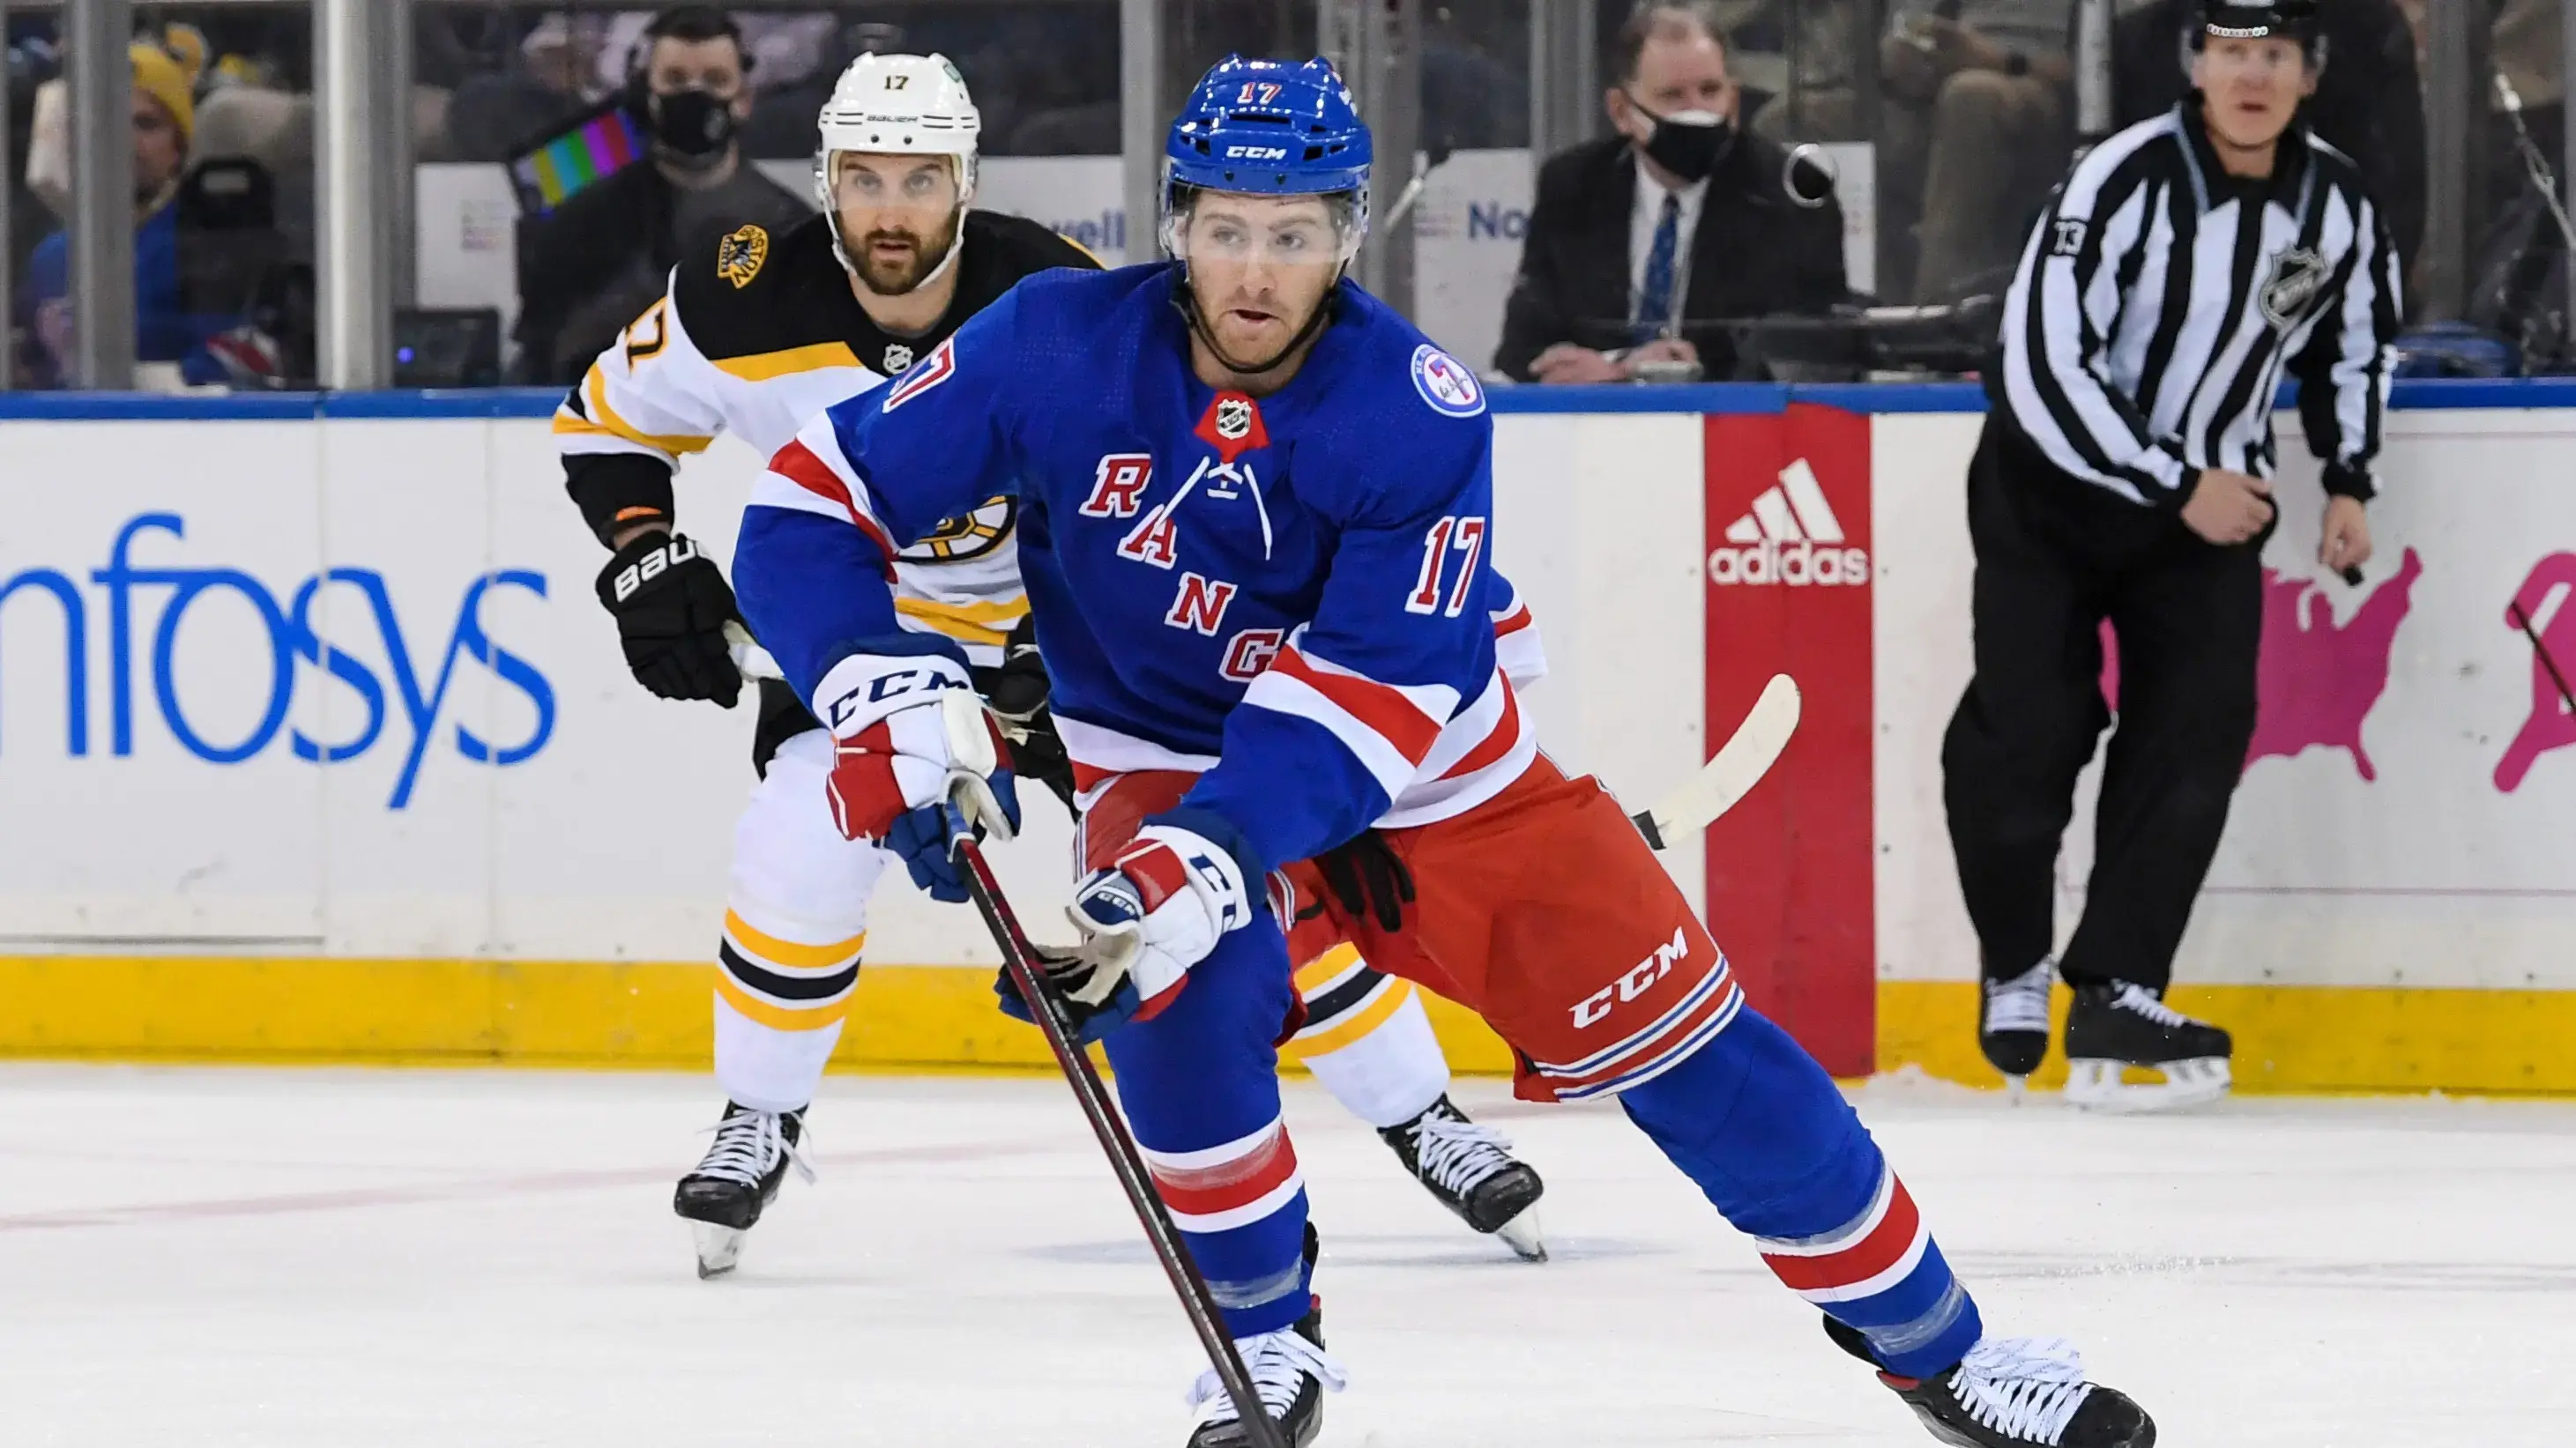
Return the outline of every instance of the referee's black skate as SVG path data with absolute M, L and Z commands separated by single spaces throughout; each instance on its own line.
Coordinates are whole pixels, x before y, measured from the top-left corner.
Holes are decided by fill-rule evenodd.
M 810 1184 L 816 1175 L 799 1151 L 803 1110 L 782 1113 L 755 1111 L 729 1102 L 724 1116 L 712 1130 L 715 1139 L 696 1169 L 678 1181 L 673 1210 L 693 1224 L 700 1279 L 710 1279 L 731 1272 L 738 1262 L 746 1234 L 775 1196 L 790 1165 Z
M 1265 1409 L 1292 1448 L 1306 1448 L 1320 1431 L 1323 1393 L 1342 1390 L 1348 1380 L 1341 1365 L 1324 1353 L 1319 1300 L 1304 1318 L 1286 1329 L 1235 1340 L 1235 1345 Z M 1186 1448 L 1248 1448 L 1251 1441 L 1244 1431 L 1232 1399 L 1211 1370 L 1202 1374 L 1191 1390 L 1190 1402 L 1200 1413 Z
M 1985 1056 L 2017 1094 L 2045 1058 L 2048 1044 L 2050 996 L 2055 977 L 2055 962 L 2047 956 L 2017 976 L 1983 979 L 1979 1039 Z
M 2080 1353 L 2066 1339 L 1986 1338 L 1974 1345 L 1958 1365 L 1930 1378 L 1906 1378 L 1880 1370 L 1880 1378 L 1911 1408 L 1936 1440 L 1957 1448 L 2152 1448 L 2158 1438 L 2153 1421 L 2137 1403 L 2118 1391 L 2085 1381 Z M 1827 1317 L 1826 1333 L 1851 1354 L 1878 1367 L 1860 1332 Z
M 1545 1187 L 1535 1169 L 1509 1155 L 1510 1141 L 1499 1132 L 1473 1122 L 1444 1094 L 1420 1115 L 1397 1126 L 1380 1130 L 1380 1135 L 1427 1190 L 1478 1232 L 1497 1236 L 1527 1261 L 1547 1260 L 1536 1207 Z
M 2226 1095 L 2231 1085 L 2232 1039 L 2227 1031 L 2182 1015 L 2165 1004 L 2156 993 L 2131 983 L 2115 982 L 2108 985 L 2078 987 L 2066 1027 L 2065 1050 L 2071 1066 L 2065 1099 L 2087 1109 L 2129 1112 L 2167 1110 L 2203 1104 Z M 2123 1081 L 2123 1069 L 2132 1066 L 2154 1069 L 2165 1077 L 2161 1083 L 2132 1085 Z

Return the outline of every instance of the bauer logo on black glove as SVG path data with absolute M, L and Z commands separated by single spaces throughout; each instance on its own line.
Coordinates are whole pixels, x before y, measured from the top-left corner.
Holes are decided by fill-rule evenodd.
M 673 534 L 663 544 L 651 547 L 633 563 L 618 570 L 613 580 L 614 600 L 622 603 L 643 586 L 676 565 L 702 557 L 694 541 L 682 535 Z
M 723 629 L 738 617 L 734 596 L 721 571 L 685 535 L 648 532 L 629 541 L 610 561 L 597 580 L 600 599 L 618 621 L 623 652 L 634 675 L 649 691 L 664 698 L 715 701 L 731 708 L 738 700 L 743 682 Z

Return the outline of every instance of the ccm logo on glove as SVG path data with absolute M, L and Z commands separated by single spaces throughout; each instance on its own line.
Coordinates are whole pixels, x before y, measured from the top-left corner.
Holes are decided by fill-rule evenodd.
M 843 732 L 867 705 L 868 714 L 883 718 L 889 711 L 873 707 L 910 693 L 968 687 L 966 683 L 948 668 L 920 668 L 898 670 L 878 675 L 836 697 L 826 711 L 825 720 L 836 734 Z

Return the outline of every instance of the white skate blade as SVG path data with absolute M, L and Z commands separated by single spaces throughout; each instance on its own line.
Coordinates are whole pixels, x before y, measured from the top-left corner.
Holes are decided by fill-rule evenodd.
M 1498 1227 L 1493 1234 L 1507 1245 L 1524 1261 L 1545 1262 L 1549 1258 L 1543 1239 L 1538 1207 L 1533 1205 Z
M 710 1280 L 731 1273 L 737 1266 L 747 1235 L 745 1231 L 712 1223 L 692 1221 L 697 1257 L 697 1275 L 702 1280 Z
M 2212 1103 L 2228 1094 L 2233 1083 L 2229 1059 L 2221 1057 L 2174 1061 L 2157 1068 L 2166 1078 L 2160 1083 L 2133 1085 L 2123 1081 L 2124 1062 L 2101 1060 L 2070 1060 L 2070 1072 L 2064 1095 L 2068 1103 L 2085 1110 L 2116 1114 L 2138 1114 L 2184 1110 Z

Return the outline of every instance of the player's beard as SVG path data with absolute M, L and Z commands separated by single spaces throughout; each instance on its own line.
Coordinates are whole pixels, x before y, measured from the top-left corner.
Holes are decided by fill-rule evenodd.
M 1221 336 L 1195 280 L 1185 281 L 1187 304 L 1181 310 L 1200 342 L 1221 366 L 1241 379 L 1259 378 L 1282 366 L 1308 346 L 1330 320 L 1335 293 L 1328 288 L 1305 317 L 1279 341 L 1276 329 L 1264 329 L 1273 334 L 1260 340 L 1228 339 Z
M 890 297 L 910 294 L 929 280 L 957 243 L 964 213 L 962 207 L 953 213 L 935 244 L 918 233 L 904 228 L 875 228 L 853 241 L 844 230 L 844 248 L 854 263 L 863 286 L 876 295 Z M 900 260 L 880 256 L 875 247 L 881 242 L 907 243 L 909 250 Z

